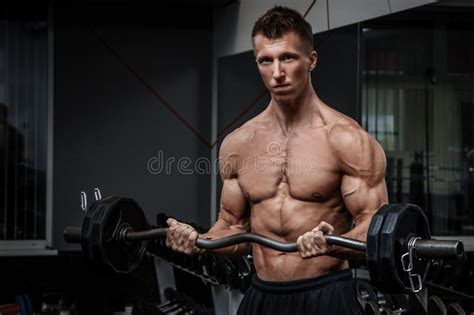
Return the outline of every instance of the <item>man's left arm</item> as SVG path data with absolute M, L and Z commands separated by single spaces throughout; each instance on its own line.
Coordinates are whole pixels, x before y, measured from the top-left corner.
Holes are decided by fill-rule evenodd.
M 338 162 L 342 175 L 340 190 L 346 208 L 353 217 L 353 228 L 342 236 L 359 240 L 366 241 L 368 228 L 373 215 L 379 210 L 381 206 L 388 203 L 387 191 L 385 182 L 386 160 L 384 152 L 379 143 L 360 127 L 355 125 L 336 125 L 328 132 L 328 139 L 332 150 Z M 349 259 L 364 255 L 365 253 L 338 246 L 329 246 L 325 243 L 324 234 L 332 234 L 334 228 L 326 222 L 322 222 L 315 228 L 298 239 L 301 254 L 303 258 L 323 255 L 327 255 L 343 259 Z
M 366 241 L 368 229 L 373 215 L 379 210 L 381 206 L 388 203 L 387 189 L 385 181 L 386 163 L 386 158 L 383 149 L 377 141 L 359 126 L 349 125 L 340 125 L 333 127 L 329 134 L 329 139 L 343 174 L 341 184 L 341 193 L 346 208 L 352 216 L 353 220 L 353 229 L 341 236 L 343 236 L 363 241 Z M 348 259 L 364 253 L 344 248 L 338 246 L 330 247 L 327 254 L 333 256 Z

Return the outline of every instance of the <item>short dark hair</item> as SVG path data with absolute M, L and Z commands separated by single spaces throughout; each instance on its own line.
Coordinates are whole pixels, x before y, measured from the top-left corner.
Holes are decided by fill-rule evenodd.
M 311 26 L 298 11 L 284 6 L 276 6 L 269 10 L 255 22 L 252 32 L 252 43 L 253 45 L 255 36 L 259 34 L 264 36 L 269 39 L 276 39 L 280 38 L 285 34 L 292 31 L 299 35 L 304 45 L 305 45 L 309 52 L 313 50 L 313 35 Z

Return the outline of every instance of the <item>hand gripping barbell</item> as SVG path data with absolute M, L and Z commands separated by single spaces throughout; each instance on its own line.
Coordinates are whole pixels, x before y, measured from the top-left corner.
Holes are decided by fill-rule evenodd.
M 373 285 L 384 293 L 403 293 L 420 291 L 432 258 L 460 258 L 464 256 L 463 242 L 455 240 L 432 240 L 427 219 L 424 213 L 419 207 L 409 204 L 386 204 L 373 216 L 368 230 L 366 242 L 340 236 L 324 235 L 328 244 L 366 252 L 366 262 Z M 94 262 L 106 265 L 117 273 L 128 273 L 135 269 L 140 263 L 146 251 L 146 240 L 166 237 L 168 228 L 150 229 L 143 211 L 133 199 L 114 196 L 109 196 L 96 201 L 91 205 L 86 213 L 82 227 L 67 227 L 64 232 L 64 237 L 67 243 L 81 243 L 83 255 Z M 283 252 L 297 252 L 297 243 L 283 243 L 253 233 L 244 233 L 213 240 L 198 238 L 196 242 L 197 247 L 212 250 L 247 242 L 256 243 Z

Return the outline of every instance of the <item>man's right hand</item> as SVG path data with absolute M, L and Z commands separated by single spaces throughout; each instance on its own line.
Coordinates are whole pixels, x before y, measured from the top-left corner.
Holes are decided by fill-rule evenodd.
M 174 219 L 170 218 L 166 221 L 169 227 L 166 240 L 166 245 L 174 251 L 184 253 L 189 255 L 197 253 L 202 253 L 206 250 L 196 247 L 196 242 L 198 235 L 197 231 L 191 226 L 187 224 L 179 222 Z

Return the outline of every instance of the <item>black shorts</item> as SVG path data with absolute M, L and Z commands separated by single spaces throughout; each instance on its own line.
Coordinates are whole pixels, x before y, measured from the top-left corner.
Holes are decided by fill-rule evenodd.
M 286 314 L 362 314 L 362 310 L 360 305 L 357 300 L 352 278 L 352 272 L 348 269 L 344 270 L 336 271 L 319 277 L 292 281 L 264 281 L 254 277 L 239 307 L 237 314 L 241 315 Z

